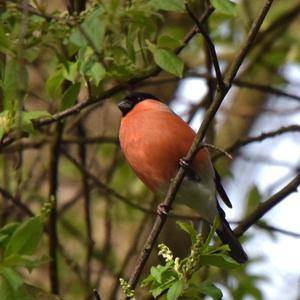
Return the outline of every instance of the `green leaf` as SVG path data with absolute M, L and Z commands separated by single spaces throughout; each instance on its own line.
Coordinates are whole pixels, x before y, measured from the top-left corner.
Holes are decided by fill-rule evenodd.
M 154 58 L 155 61 L 158 66 L 164 70 L 179 77 L 182 77 L 184 66 L 183 62 L 172 52 L 168 50 L 160 48 L 155 47 L 152 51 Z
M 23 118 L 26 120 L 35 120 L 43 118 L 50 118 L 52 117 L 50 113 L 47 111 L 32 111 L 28 112 L 23 112 Z
M 211 2 L 213 6 L 218 12 L 231 16 L 235 17 L 237 15 L 236 8 L 236 4 L 232 2 L 229 0 L 211 0 Z
M 75 103 L 78 98 L 78 97 L 80 90 L 81 85 L 80 83 L 77 83 L 70 85 L 66 90 L 63 95 L 62 102 L 62 110 L 66 109 L 70 107 Z
M 222 291 L 216 286 L 212 283 L 207 281 L 203 281 L 205 282 L 200 283 L 199 288 L 201 293 L 202 293 L 209 296 L 214 300 L 221 300 L 223 296 Z
M 20 224 L 21 223 L 9 223 L 0 229 L 0 245 L 3 249 L 4 246 L 3 246 L 6 242 L 12 235 L 15 230 L 17 229 Z
M 2 139 L 5 134 L 6 134 L 12 129 L 13 125 L 13 120 L 12 120 L 10 112 L 7 110 L 6 110 L 0 113 L 0 140 Z
M 40 240 L 42 236 L 43 229 L 43 225 L 42 218 L 39 216 L 33 217 L 28 219 L 19 226 L 15 231 L 11 237 L 5 249 L 4 254 L 4 262 L 10 255 L 14 255 L 18 254 L 23 255 L 32 255 L 36 249 Z
M 174 278 L 158 285 L 157 283 L 154 288 L 153 286 L 150 290 L 151 293 L 154 298 L 158 297 L 160 295 L 165 291 L 170 288 L 175 280 L 175 278 Z
M 63 72 L 64 71 L 60 68 L 49 77 L 46 83 L 47 91 L 50 97 L 54 99 L 59 98 L 61 95 L 61 86 L 64 80 Z
M 183 290 L 184 286 L 183 281 L 181 280 L 177 280 L 169 289 L 167 293 L 167 300 L 177 300 L 181 294 Z
M 23 282 L 22 277 L 19 275 L 20 274 L 11 268 L 5 267 L 1 267 L 0 272 L 5 278 L 14 291 L 16 291 L 22 286 Z
M 166 35 L 160 35 L 157 41 L 157 45 L 161 48 L 166 48 L 172 50 L 176 49 L 178 47 L 182 44 L 181 41 L 174 38 L 170 36 Z
M 30 112 L 22 112 L 22 130 L 29 133 L 33 133 L 33 135 L 36 131 L 33 125 L 32 121 L 35 120 L 43 118 L 47 118 L 51 117 L 51 114 L 49 112 L 45 111 L 34 111 Z
M 96 86 L 98 86 L 100 82 L 100 81 L 104 79 L 106 74 L 106 71 L 102 64 L 98 62 L 95 62 L 90 69 L 90 74 L 92 79 Z
M 235 268 L 240 266 L 240 264 L 227 255 L 223 254 L 212 254 L 208 255 L 201 255 L 201 259 L 200 257 L 201 263 L 203 265 L 210 265 L 222 268 L 229 269 Z
M 183 0 L 150 0 L 148 4 L 152 7 L 153 7 L 157 10 L 162 10 L 180 12 L 185 12 L 185 1 Z
M 88 45 L 92 47 L 95 47 L 97 51 L 101 51 L 103 47 L 103 40 L 106 29 L 106 24 L 103 17 L 103 12 L 104 12 L 102 7 L 98 7 L 98 8 L 94 10 L 91 14 L 87 16 L 86 20 L 81 24 L 81 29 L 74 30 L 70 37 L 70 42 L 79 48 L 85 47 Z M 89 45 L 91 41 L 92 45 Z
M 211 228 L 207 238 L 203 246 L 203 250 L 204 252 L 209 249 L 209 244 L 213 237 L 213 236 L 217 229 L 220 223 L 219 217 L 215 217 L 213 224 L 213 226 L 211 226 Z
M 190 235 L 193 245 L 197 240 L 198 232 L 195 230 L 192 222 L 188 222 L 178 221 L 175 223 L 184 231 Z
M 163 277 L 167 271 L 172 270 L 173 266 L 173 262 L 168 262 L 166 265 L 162 266 L 163 265 L 152 266 L 150 270 L 150 273 L 155 280 L 159 283 L 162 283 L 163 281 Z M 174 273 L 173 272 L 168 275 L 171 275 L 166 277 L 172 277 L 172 276 Z
M 4 264 L 7 267 L 23 267 L 27 268 L 30 273 L 34 268 L 35 268 L 39 266 L 48 262 L 49 262 L 49 257 L 47 256 L 35 257 L 24 255 L 11 255 L 5 259 Z
M 10 285 L 8 281 L 4 276 L 0 276 L 0 290 L 1 300 L 19 300 L 14 290 L 11 285 Z
M 73 83 L 75 83 L 76 80 L 78 75 L 78 69 L 79 61 L 73 62 L 69 61 L 64 65 L 63 74 L 64 78 Z
M 258 186 L 254 186 L 249 190 L 247 198 L 247 212 L 248 214 L 252 212 L 253 210 L 257 208 L 257 207 L 260 203 L 262 197 L 257 187 Z
M 10 48 L 12 44 L 9 39 L 6 35 L 6 33 L 5 33 L 3 24 L 1 21 L 0 26 L 0 52 L 6 53 Z
M 11 59 L 11 60 L 6 61 L 4 78 L 2 87 L 3 89 L 3 109 L 5 110 L 9 110 L 11 111 L 14 106 L 14 104 L 17 100 L 17 88 L 18 84 L 17 80 L 18 68 L 18 63 L 16 59 Z

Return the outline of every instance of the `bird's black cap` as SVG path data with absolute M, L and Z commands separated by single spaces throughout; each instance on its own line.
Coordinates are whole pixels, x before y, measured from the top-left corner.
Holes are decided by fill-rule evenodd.
M 137 104 L 140 102 L 141 102 L 146 99 L 152 99 L 160 101 L 160 99 L 153 95 L 148 93 L 139 92 L 135 92 L 125 97 L 118 105 L 119 108 L 124 116 Z

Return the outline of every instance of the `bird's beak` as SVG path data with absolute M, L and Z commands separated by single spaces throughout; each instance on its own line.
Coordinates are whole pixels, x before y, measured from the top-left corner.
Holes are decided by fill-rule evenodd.
M 121 101 L 118 105 L 118 107 L 121 111 L 123 116 L 124 116 L 132 109 L 134 105 L 131 101 L 125 100 Z

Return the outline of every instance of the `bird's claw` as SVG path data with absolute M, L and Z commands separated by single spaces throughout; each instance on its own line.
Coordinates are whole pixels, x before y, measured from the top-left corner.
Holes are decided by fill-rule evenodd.
M 200 181 L 200 179 L 198 175 L 197 175 L 193 169 L 189 164 L 185 158 L 181 158 L 179 161 L 180 166 L 184 168 L 186 170 L 187 176 L 190 179 L 196 181 Z
M 185 158 L 180 158 L 179 162 L 180 166 L 181 166 L 186 169 L 190 169 L 189 163 L 187 162 Z
M 164 215 L 167 216 L 168 214 L 167 210 L 165 210 L 169 207 L 165 204 L 163 203 L 159 203 L 161 204 L 158 204 L 157 209 L 157 214 L 160 216 Z

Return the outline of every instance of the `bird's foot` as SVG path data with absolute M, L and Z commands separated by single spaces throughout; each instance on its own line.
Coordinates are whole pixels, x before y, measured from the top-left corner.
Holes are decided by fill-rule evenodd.
M 186 170 L 186 174 L 188 178 L 194 181 L 200 181 L 200 179 L 196 174 L 192 167 L 189 164 L 185 158 L 181 158 L 179 161 L 180 166 L 184 168 Z
M 186 169 L 191 170 L 191 168 L 189 164 L 185 158 L 180 158 L 179 162 L 180 166 Z
M 157 214 L 160 216 L 164 215 L 167 216 L 168 214 L 167 210 L 168 206 L 167 205 L 163 203 L 159 203 L 157 207 Z

